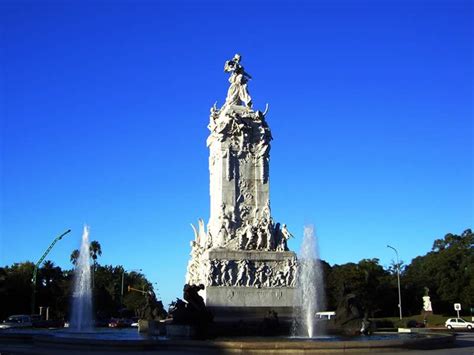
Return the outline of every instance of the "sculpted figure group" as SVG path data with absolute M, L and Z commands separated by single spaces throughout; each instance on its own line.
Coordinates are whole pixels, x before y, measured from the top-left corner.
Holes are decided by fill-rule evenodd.
M 233 150 L 241 154 L 248 151 L 248 145 L 251 140 L 255 140 L 255 145 L 251 148 L 253 156 L 256 158 L 269 159 L 270 142 L 273 138 L 269 127 L 265 120 L 265 116 L 259 111 L 256 112 L 252 111 L 246 112 L 244 116 L 240 112 L 235 112 L 233 108 L 222 107 L 219 111 L 215 105 L 211 109 L 210 119 L 208 127 L 210 134 L 207 140 L 207 147 L 211 146 L 213 142 L 218 141 L 223 142 L 228 141 Z
M 251 77 L 244 69 L 240 62 L 242 57 L 237 53 L 233 58 L 225 62 L 224 71 L 230 73 L 229 81 L 230 85 L 226 97 L 225 103 L 219 110 L 217 107 L 217 101 L 210 110 L 210 121 L 208 127 L 211 133 L 207 140 L 207 146 L 211 146 L 214 141 L 224 141 L 228 138 L 232 144 L 234 151 L 243 152 L 247 142 L 254 134 L 254 129 L 258 131 L 258 144 L 254 153 L 256 157 L 268 160 L 268 153 L 270 148 L 269 143 L 272 139 L 271 132 L 265 120 L 265 116 L 268 111 L 268 104 L 264 112 L 252 110 L 252 100 L 248 91 L 247 84 Z
M 293 236 L 288 230 L 285 224 L 280 228 L 280 223 L 274 224 L 271 218 L 269 220 L 263 217 L 254 225 L 251 220 L 247 220 L 242 228 L 236 232 L 238 240 L 237 247 L 241 250 L 255 250 L 278 251 L 288 251 L 287 241 Z
M 262 212 L 257 214 L 259 218 L 253 217 L 248 210 L 242 210 L 239 217 L 222 203 L 220 213 L 217 218 L 217 223 L 209 225 L 206 239 L 207 244 L 204 248 L 215 247 L 229 247 L 231 242 L 235 249 L 244 250 L 288 251 L 287 241 L 293 236 L 288 230 L 286 224 L 274 223 L 270 215 L 270 206 L 265 206 Z M 192 243 L 192 253 L 198 254 L 202 253 L 202 249 Z M 246 206 L 243 202 L 240 206 Z
M 296 259 L 288 259 L 275 265 L 269 265 L 263 262 L 255 262 L 247 260 L 227 260 L 210 260 L 208 269 L 207 280 L 207 286 L 230 286 L 253 287 L 261 288 L 268 287 L 294 287 L 296 284 L 296 275 L 297 263 Z

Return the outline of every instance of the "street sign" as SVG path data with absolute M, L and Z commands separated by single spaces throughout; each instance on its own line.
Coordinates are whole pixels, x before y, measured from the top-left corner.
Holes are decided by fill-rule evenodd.
M 457 312 L 457 316 L 459 319 L 459 312 L 461 309 L 461 304 L 459 303 L 455 303 L 454 306 L 454 308 Z

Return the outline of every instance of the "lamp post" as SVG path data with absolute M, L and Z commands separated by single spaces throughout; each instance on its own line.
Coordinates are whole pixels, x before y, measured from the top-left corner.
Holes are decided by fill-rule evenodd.
M 399 311 L 399 316 L 401 321 L 402 319 L 402 307 L 401 298 L 400 279 L 400 269 L 399 258 L 397 249 L 389 245 L 387 245 L 387 247 L 392 249 L 395 251 L 397 260 L 397 275 L 398 287 L 398 291 L 399 305 L 398 303 Z
M 123 269 L 121 281 L 121 303 L 123 306 L 123 302 L 124 286 L 124 275 L 127 271 L 124 269 Z M 143 270 L 141 269 L 132 269 L 134 270 L 130 270 L 130 272 L 140 272 Z
M 36 289 L 37 273 L 40 266 L 43 261 L 54 246 L 54 245 L 72 230 L 69 229 L 63 233 L 54 239 L 54 240 L 35 265 L 32 278 L 32 289 L 31 310 L 31 314 L 35 314 L 36 298 Z

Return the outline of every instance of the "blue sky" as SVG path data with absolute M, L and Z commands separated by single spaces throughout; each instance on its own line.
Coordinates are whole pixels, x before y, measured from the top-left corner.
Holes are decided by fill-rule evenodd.
M 249 2 L 135 1 L 4 1 L 0 2 L 1 39 L 0 66 L 1 168 L 0 265 L 38 259 L 56 235 L 71 227 L 72 233 L 56 245 L 47 258 L 68 269 L 70 252 L 79 246 L 83 223 L 91 226 L 91 237 L 103 245 L 102 264 L 122 264 L 129 269 L 141 268 L 150 281 L 157 282 L 165 303 L 181 295 L 192 232 L 189 223 L 209 218 L 209 183 L 206 141 L 209 110 L 215 101 L 223 104 L 228 85 L 223 63 L 239 51 L 243 57 L 243 64 L 253 78 L 248 87 L 259 110 L 270 104 L 268 119 L 273 135 L 270 168 L 272 213 L 275 220 L 286 223 L 295 236 L 289 247 L 298 251 L 305 224 L 315 224 L 323 259 L 332 264 L 377 257 L 387 267 L 395 257 L 387 244 L 397 247 L 404 262 L 429 251 L 435 238 L 473 227 L 473 6 L 469 0 Z

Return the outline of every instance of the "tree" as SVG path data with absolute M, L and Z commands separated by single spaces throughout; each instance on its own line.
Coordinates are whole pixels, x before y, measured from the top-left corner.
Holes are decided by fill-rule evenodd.
M 16 263 L 9 267 L 5 267 L 1 273 L 3 281 L 1 290 L 2 292 L 1 298 L 3 303 L 1 304 L 0 311 L 0 315 L 2 319 L 11 314 L 29 314 L 31 305 L 32 285 L 31 279 L 35 265 L 31 262 L 23 262 L 21 263 Z
M 91 241 L 89 246 L 89 250 L 90 256 L 93 261 L 95 265 L 98 258 L 98 256 L 102 256 L 102 251 L 100 243 L 97 241 Z M 81 252 L 77 249 L 76 249 L 71 253 L 70 258 L 71 263 L 75 266 L 79 257 L 80 253 Z
M 74 249 L 76 250 L 73 250 L 70 256 L 70 260 L 73 265 L 75 266 L 79 257 L 80 251 L 78 249 Z
M 97 262 L 97 258 L 102 255 L 102 252 L 100 243 L 96 241 L 92 241 L 89 246 L 90 257 L 91 257 L 93 261 L 92 276 L 92 287 L 95 288 L 95 273 Z
M 94 263 L 95 264 L 99 255 L 100 257 L 102 254 L 101 246 L 99 242 L 97 241 L 92 241 L 89 246 L 90 254 L 91 257 Z
M 335 300 L 335 304 L 331 305 L 333 309 L 341 302 L 344 296 L 344 292 L 349 292 L 355 294 L 366 314 L 372 316 L 379 314 L 385 314 L 398 303 L 396 300 L 397 295 L 396 291 L 391 284 L 390 273 L 379 264 L 379 259 L 363 259 L 358 264 L 350 263 L 334 266 L 328 277 L 328 290 L 330 294 L 328 300 Z
M 421 309 L 421 302 L 424 286 L 429 288 L 434 311 L 441 313 L 452 313 L 452 304 L 459 302 L 463 305 L 462 309 L 467 309 L 473 305 L 474 299 L 474 252 L 474 235 L 470 229 L 466 229 L 461 235 L 457 235 L 450 233 L 446 234 L 444 238 L 435 240 L 433 244 L 432 251 L 423 256 L 416 257 L 407 268 L 404 277 L 404 282 L 410 290 L 411 295 L 414 299 L 419 312 Z M 411 310 L 416 313 L 416 308 Z
M 64 284 L 66 277 L 60 267 L 54 265 L 53 261 L 47 260 L 43 264 L 38 271 L 38 275 L 36 289 L 37 290 L 36 303 L 38 306 L 49 307 L 49 316 L 53 318 L 63 318 L 68 306 L 69 300 L 68 294 L 63 291 Z
M 45 287 L 48 287 L 54 282 L 62 277 L 62 273 L 61 268 L 55 266 L 53 262 L 50 260 L 46 260 L 41 267 L 38 272 L 38 277 L 39 285 L 41 285 Z
M 0 267 L 0 320 L 12 314 L 26 314 L 30 313 L 32 290 L 32 276 L 35 265 L 31 262 L 16 263 L 11 266 Z M 66 319 L 69 311 L 73 282 L 73 274 L 72 270 L 63 271 L 51 261 L 45 261 L 38 270 L 37 287 L 37 302 L 38 306 L 50 307 L 50 316 L 59 319 Z M 93 292 L 95 312 L 97 318 L 104 318 L 112 316 L 117 316 L 124 312 L 121 302 L 121 281 L 123 266 L 102 265 L 96 264 L 95 280 L 96 286 Z M 125 313 L 132 315 L 147 302 L 142 293 L 129 293 L 125 292 L 124 302 L 127 309 Z M 126 274 L 125 284 L 140 290 L 152 290 L 152 284 L 140 273 L 132 272 Z

